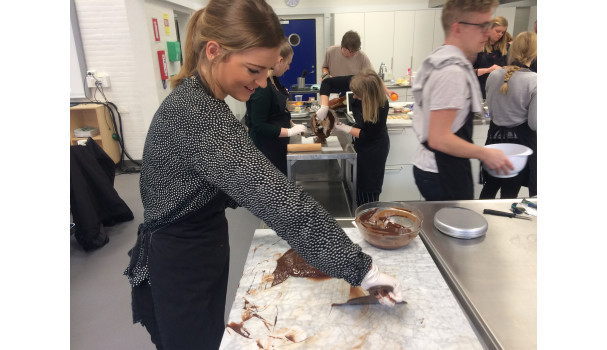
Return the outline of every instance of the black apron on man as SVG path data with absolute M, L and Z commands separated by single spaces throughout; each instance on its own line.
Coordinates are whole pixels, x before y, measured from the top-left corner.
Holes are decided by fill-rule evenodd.
M 444 197 L 443 200 L 469 200 L 474 199 L 474 189 L 470 159 L 457 157 L 432 149 L 428 144 L 428 140 L 422 143 L 426 148 L 434 153 L 438 171 L 438 176 Z M 470 143 L 473 143 L 472 136 L 474 112 L 469 112 L 466 121 L 462 127 L 453 134 Z

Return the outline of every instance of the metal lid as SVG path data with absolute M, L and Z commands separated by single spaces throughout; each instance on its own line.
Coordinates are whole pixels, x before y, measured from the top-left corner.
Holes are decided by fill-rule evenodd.
M 448 207 L 438 210 L 434 217 L 434 226 L 440 231 L 445 234 L 456 238 L 469 239 L 476 238 L 485 235 L 488 228 L 488 224 L 485 218 L 481 215 L 469 209 L 457 207 Z

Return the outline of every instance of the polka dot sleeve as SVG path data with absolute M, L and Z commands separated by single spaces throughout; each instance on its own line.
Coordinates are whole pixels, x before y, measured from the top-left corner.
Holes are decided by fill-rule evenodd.
M 157 226 L 167 224 L 203 206 L 220 190 L 261 219 L 302 256 L 307 262 L 333 277 L 342 278 L 352 285 L 359 285 L 371 264 L 371 258 L 352 242 L 326 210 L 301 188 L 289 182 L 253 144 L 244 127 L 233 115 L 226 103 L 207 94 L 199 80 L 193 78 L 186 80 L 167 97 L 154 117 L 145 145 L 141 181 L 142 199 L 144 203 L 146 223 Z

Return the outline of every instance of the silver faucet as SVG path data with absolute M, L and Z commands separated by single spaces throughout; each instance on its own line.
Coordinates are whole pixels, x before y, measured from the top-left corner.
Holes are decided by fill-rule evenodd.
M 383 82 L 385 77 L 386 68 L 385 64 L 382 62 L 380 65 L 379 71 L 378 74 L 380 78 L 381 78 Z

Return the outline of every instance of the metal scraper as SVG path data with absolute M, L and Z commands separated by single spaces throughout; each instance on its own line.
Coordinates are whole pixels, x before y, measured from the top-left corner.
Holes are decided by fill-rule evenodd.
M 373 287 L 369 289 L 369 295 L 360 297 L 352 298 L 348 300 L 344 303 L 333 303 L 332 306 L 355 305 L 362 305 L 379 304 L 379 300 L 376 296 L 376 294 L 383 290 L 386 294 L 390 292 L 394 289 L 390 286 L 376 286 L 378 287 Z M 406 301 L 402 301 L 395 304 L 406 304 Z

